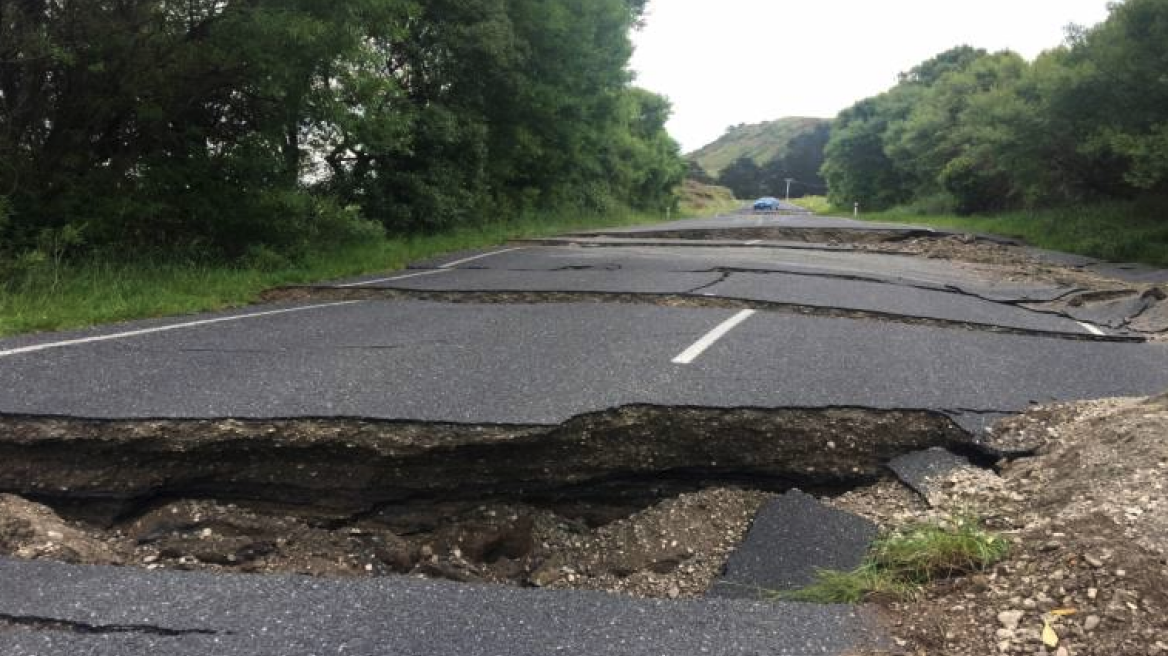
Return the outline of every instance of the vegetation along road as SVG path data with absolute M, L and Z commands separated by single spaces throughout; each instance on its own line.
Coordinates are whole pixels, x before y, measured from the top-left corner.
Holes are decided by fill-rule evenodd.
M 1168 1 L 1128 0 L 1038 59 L 957 47 L 912 69 L 891 89 L 828 120 L 799 118 L 736 128 L 687 158 L 667 131 L 670 102 L 631 83 L 632 34 L 651 16 L 643 0 L 557 0 L 40 3 L 0 1 L 0 653 L 16 656 L 178 654 L 715 655 L 1021 654 L 1127 656 L 1168 653 L 1168 439 L 1168 136 Z M 752 198 L 784 197 L 776 211 L 751 211 Z

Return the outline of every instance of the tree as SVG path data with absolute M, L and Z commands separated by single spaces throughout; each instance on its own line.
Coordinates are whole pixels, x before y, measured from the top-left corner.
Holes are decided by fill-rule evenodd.
M 377 231 L 362 215 L 395 232 L 431 230 L 525 212 L 567 207 L 604 212 L 620 206 L 660 207 L 685 171 L 676 145 L 664 131 L 669 102 L 629 86 L 630 31 L 643 20 L 644 0 L 124 0 L 115 3 L 74 0 L 0 0 L 0 193 L 9 196 L 13 216 L 0 232 L 5 244 L 34 244 L 40 231 L 83 225 L 85 238 L 95 249 L 179 252 L 189 257 L 237 258 L 258 248 L 293 253 Z
M 753 198 L 762 194 L 761 178 L 762 174 L 760 168 L 752 158 L 743 156 L 736 159 L 719 174 L 718 183 L 722 186 L 729 187 L 737 198 Z
M 792 139 L 783 155 L 775 158 L 763 165 L 759 173 L 759 182 L 762 193 L 777 196 L 785 196 L 787 189 L 787 179 L 792 180 L 790 197 L 799 198 L 809 194 L 819 193 L 826 189 L 826 183 L 819 173 L 825 161 L 825 149 L 830 137 L 830 124 L 817 125 L 813 130 L 798 135 Z

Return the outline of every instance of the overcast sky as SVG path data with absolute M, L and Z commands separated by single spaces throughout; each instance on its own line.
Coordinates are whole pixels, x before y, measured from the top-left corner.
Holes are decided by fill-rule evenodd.
M 647 27 L 635 35 L 637 50 L 633 63 L 639 85 L 668 96 L 675 105 L 670 130 L 688 152 L 718 138 L 728 126 L 792 116 L 832 117 L 854 102 L 895 85 L 897 74 L 936 54 L 957 45 L 967 44 L 992 50 L 1011 49 L 1029 58 L 1061 43 L 1067 24 L 1093 25 L 1107 17 L 1105 0 L 806 0 L 651 0 Z

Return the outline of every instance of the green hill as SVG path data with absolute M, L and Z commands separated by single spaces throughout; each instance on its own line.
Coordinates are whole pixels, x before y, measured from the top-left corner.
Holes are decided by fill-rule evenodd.
M 791 141 L 797 136 L 814 131 L 818 126 L 831 123 L 826 119 L 799 117 L 791 117 L 758 124 L 733 126 L 716 141 L 688 155 L 690 159 L 697 161 L 709 174 L 716 177 L 726 167 L 735 160 L 744 156 L 752 158 L 760 166 L 775 158 L 784 156 Z

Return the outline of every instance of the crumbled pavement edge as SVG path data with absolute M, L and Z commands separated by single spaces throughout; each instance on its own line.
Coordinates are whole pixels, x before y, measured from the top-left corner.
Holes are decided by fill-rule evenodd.
M 888 481 L 834 498 L 833 505 L 868 517 L 887 530 L 920 521 L 939 521 L 958 515 L 979 517 L 1013 544 L 1008 557 L 984 573 L 934 582 L 914 601 L 877 600 L 886 627 L 898 646 L 891 654 L 966 656 L 1029 654 L 1055 656 L 1154 656 L 1168 653 L 1168 394 L 1159 397 L 1110 399 L 1042 406 L 998 423 L 992 437 L 1010 444 L 1025 443 L 1034 449 L 1032 456 L 997 463 L 1000 475 L 988 469 L 960 468 L 929 482 L 932 491 L 927 501 L 896 481 Z

